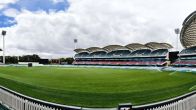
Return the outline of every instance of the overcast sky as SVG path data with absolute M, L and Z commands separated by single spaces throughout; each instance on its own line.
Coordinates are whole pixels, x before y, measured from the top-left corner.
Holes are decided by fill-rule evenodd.
M 78 38 L 78 48 L 87 48 L 93 46 L 97 46 L 102 47 L 111 44 L 115 44 L 126 45 L 130 43 L 165 42 L 172 44 L 175 48 L 176 44 L 176 36 L 174 32 L 174 28 L 181 28 L 183 20 L 191 13 L 196 10 L 196 0 L 0 0 L 0 24 L 1 30 L 3 29 L 7 31 L 6 42 L 6 55 L 22 55 L 35 53 L 46 58 L 51 58 L 73 56 L 74 52 L 73 53 L 74 46 L 73 39 Z M 0 47 L 2 47 L 2 36 L 0 39 Z M 179 40 L 179 47 L 182 48 Z

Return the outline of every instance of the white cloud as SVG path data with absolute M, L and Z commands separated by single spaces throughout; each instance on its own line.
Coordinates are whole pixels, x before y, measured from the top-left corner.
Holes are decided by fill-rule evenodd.
M 2 9 L 6 7 L 7 5 L 8 4 L 17 2 L 19 0 L 0 0 L 0 9 Z
M 3 12 L 4 15 L 7 16 L 11 17 L 15 17 L 21 13 L 17 10 L 13 8 L 9 8 L 4 11 Z
M 54 4 L 64 2 L 66 0 L 52 0 L 52 1 Z
M 14 3 L 19 0 L 1 0 L 0 3 L 3 4 Z
M 176 37 L 173 31 L 173 29 L 177 27 L 181 27 L 182 22 L 188 14 L 195 10 L 195 0 L 171 0 L 144 0 L 98 0 L 69 0 L 70 6 L 68 10 L 59 12 L 50 12 L 49 14 L 42 11 L 36 12 L 31 12 L 23 10 L 20 14 L 16 16 L 16 20 L 18 24 L 12 27 L 7 28 L 8 32 L 7 39 L 7 49 L 8 53 L 12 55 L 16 53 L 20 54 L 29 53 L 37 53 L 47 57 L 56 56 L 54 57 L 63 56 L 69 56 L 73 55 L 73 51 L 74 47 L 73 40 L 74 38 L 78 38 L 78 48 L 86 48 L 92 46 L 105 46 L 111 44 L 119 44 L 124 45 L 135 42 L 146 43 L 151 41 L 162 42 L 167 42 L 173 44 L 175 47 L 175 41 Z

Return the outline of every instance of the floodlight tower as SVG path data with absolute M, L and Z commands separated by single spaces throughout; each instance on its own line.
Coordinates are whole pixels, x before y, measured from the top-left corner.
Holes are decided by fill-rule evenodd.
M 174 30 L 176 35 L 177 35 L 176 42 L 176 50 L 180 49 L 178 47 L 178 42 L 180 33 L 180 29 L 178 28 L 177 28 Z
M 6 31 L 4 30 L 2 31 L 3 41 L 3 64 L 5 64 L 5 39 Z
M 75 45 L 74 49 L 78 48 L 77 47 L 78 39 L 74 39 L 74 47 Z

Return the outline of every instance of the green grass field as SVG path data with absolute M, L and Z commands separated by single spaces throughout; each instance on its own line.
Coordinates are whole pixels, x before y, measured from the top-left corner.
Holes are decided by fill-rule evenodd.
M 152 70 L 142 70 L 120 69 L 114 69 L 92 68 L 73 68 L 51 67 L 35 67 L 31 68 L 23 67 L 0 67 L 0 85 L 4 86 L 11 89 L 26 95 L 36 98 L 52 102 L 68 105 L 80 106 L 85 107 L 116 107 L 120 103 L 126 103 L 130 102 L 136 105 L 144 104 L 148 103 L 155 102 L 178 96 L 189 92 L 195 90 L 196 86 L 196 73 L 171 72 L 167 71 L 163 72 Z

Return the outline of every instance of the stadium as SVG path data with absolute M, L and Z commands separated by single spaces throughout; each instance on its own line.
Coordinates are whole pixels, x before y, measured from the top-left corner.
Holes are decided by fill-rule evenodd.
M 195 19 L 196 17 L 196 12 L 191 13 L 185 20 L 184 19 L 183 26 L 181 32 L 180 39 L 181 43 L 185 49 L 182 50 L 179 54 L 179 59 L 172 65 L 177 66 L 196 66 L 196 31 L 195 33 L 196 23 Z
M 76 51 L 77 53 L 75 56 L 75 60 L 74 64 L 77 65 L 111 65 L 130 66 L 160 66 L 165 64 L 168 59 L 167 58 L 169 52 L 169 48 L 170 49 L 174 48 L 169 44 L 167 43 L 163 43 L 151 42 L 144 45 L 143 44 L 135 43 L 129 44 L 125 46 L 117 45 L 110 45 L 102 48 L 96 47 L 91 47 L 87 49 L 75 49 L 75 53 Z
M 165 64 L 175 66 L 181 66 L 192 67 L 196 66 L 196 31 L 195 33 L 196 25 L 196 21 L 195 19 L 196 15 L 194 11 L 193 13 L 188 16 L 183 23 L 183 26 L 181 31 L 180 38 L 181 43 L 185 49 L 178 53 L 179 52 L 172 52 L 169 50 L 173 48 L 173 46 L 167 43 L 162 43 L 152 42 L 145 44 L 134 43 L 126 45 L 127 46 L 115 45 L 111 45 L 103 47 L 104 48 L 98 47 L 92 47 L 85 49 L 77 49 L 73 50 L 77 53 L 75 56 L 75 60 L 74 64 L 77 65 L 109 65 L 140 66 L 165 66 Z
M 194 12 L 185 19 L 180 35 L 180 40 L 184 48 L 181 52 L 172 51 L 173 46 L 171 44 L 163 42 L 150 42 L 145 44 L 135 43 L 124 45 L 110 45 L 103 47 L 90 47 L 86 49 L 75 49 L 76 55 L 75 53 L 73 65 L 46 65 L 29 67 L 22 65 L 1 65 L 0 70 L 0 110 L 9 110 L 7 109 L 16 110 L 195 110 L 196 108 L 196 49 L 196 12 Z

